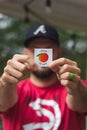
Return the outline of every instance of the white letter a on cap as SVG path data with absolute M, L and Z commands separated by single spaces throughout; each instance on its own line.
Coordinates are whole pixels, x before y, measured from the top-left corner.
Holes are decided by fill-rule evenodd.
M 42 33 L 46 33 L 46 30 L 44 25 L 42 25 L 38 28 L 37 29 L 33 34 L 36 35 L 40 32 Z

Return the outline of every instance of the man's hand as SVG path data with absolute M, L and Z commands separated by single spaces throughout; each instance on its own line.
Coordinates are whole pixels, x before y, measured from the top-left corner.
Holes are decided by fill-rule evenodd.
M 4 69 L 4 72 L 0 79 L 1 82 L 4 86 L 15 85 L 19 80 L 33 69 L 35 70 L 36 69 L 36 65 L 34 61 L 32 61 L 34 60 L 28 57 L 30 56 L 26 55 L 21 55 L 17 54 L 15 55 L 14 55 L 12 59 L 8 60 L 7 65 Z
M 10 108 L 18 101 L 18 97 L 16 84 L 20 81 L 20 79 L 28 73 L 33 69 L 34 70 L 36 69 L 36 65 L 34 61 L 32 61 L 34 60 L 28 57 L 30 56 L 26 55 L 21 55 L 18 54 L 14 55 L 12 59 L 8 60 L 6 67 L 4 68 L 4 72 L 0 78 L 0 111 L 6 111 Z
M 58 76 L 59 81 L 60 79 L 61 84 L 65 86 L 67 90 L 67 93 L 66 102 L 69 107 L 70 108 L 75 111 L 82 112 L 87 112 L 87 88 L 86 86 L 82 84 L 80 77 L 80 75 L 81 71 L 76 62 L 65 58 L 61 58 L 59 59 L 58 59 L 52 62 L 49 66 L 49 68 L 51 68 Z M 73 80 L 70 80 L 70 74 L 73 73 L 75 74 Z
M 49 66 L 55 73 L 56 71 L 56 75 L 57 74 L 60 81 L 62 85 L 66 86 L 67 87 L 67 91 L 70 93 L 73 93 L 77 91 L 78 89 L 78 88 L 80 81 L 80 73 L 81 71 L 79 67 L 78 69 L 77 63 L 74 61 L 64 58 L 59 58 L 61 59 L 58 59 L 52 62 Z M 70 78 L 70 75 L 73 71 L 74 75 L 75 73 L 74 78 L 71 82 Z

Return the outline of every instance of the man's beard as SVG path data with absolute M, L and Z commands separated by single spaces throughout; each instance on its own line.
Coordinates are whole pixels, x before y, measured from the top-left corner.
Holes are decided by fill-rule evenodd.
M 52 76 L 54 73 L 51 69 L 47 68 L 43 70 L 40 70 L 32 71 L 32 74 L 36 76 L 37 78 L 42 79 L 46 79 Z

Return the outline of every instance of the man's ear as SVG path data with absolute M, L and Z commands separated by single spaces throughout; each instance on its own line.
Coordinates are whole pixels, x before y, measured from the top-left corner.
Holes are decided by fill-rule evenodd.
M 27 55 L 29 54 L 29 50 L 26 48 L 24 48 L 24 54 Z

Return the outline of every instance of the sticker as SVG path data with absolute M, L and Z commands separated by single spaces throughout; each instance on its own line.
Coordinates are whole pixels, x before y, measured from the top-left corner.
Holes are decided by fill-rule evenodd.
M 42 67 L 47 67 L 52 61 L 52 49 L 34 49 L 34 59 L 37 64 Z

